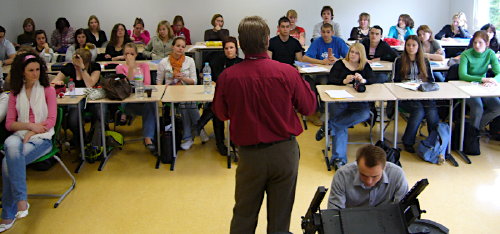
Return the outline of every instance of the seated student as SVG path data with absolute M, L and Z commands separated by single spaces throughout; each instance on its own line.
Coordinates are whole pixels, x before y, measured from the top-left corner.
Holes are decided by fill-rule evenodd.
M 158 23 L 157 29 L 157 33 L 147 45 L 144 49 L 143 53 L 145 57 L 150 59 L 155 60 L 161 59 L 167 57 L 172 51 L 172 43 L 174 36 L 173 31 L 168 21 L 163 20 Z
M 479 82 L 484 86 L 497 86 L 500 81 L 500 66 L 497 58 L 492 50 L 488 48 L 489 35 L 484 31 L 481 30 L 474 33 L 472 40 L 473 44 L 473 48 L 465 50 L 461 55 L 458 74 L 461 81 L 462 80 L 473 82 Z M 497 97 L 485 98 L 478 97 L 466 99 L 466 103 L 470 109 L 469 115 L 471 120 L 471 124 L 477 129 L 481 130 L 500 114 L 500 99 Z M 494 73 L 489 76 L 487 72 L 490 65 L 493 72 Z
M 145 25 L 143 20 L 142 19 L 142 18 L 137 17 L 134 22 L 133 29 L 132 31 L 130 30 L 127 31 L 128 35 L 129 35 L 132 42 L 137 43 L 143 44 L 147 45 L 149 43 L 150 39 L 150 32 L 144 29 Z
M 340 58 L 344 58 L 347 54 L 348 50 L 348 46 L 346 45 L 345 41 L 340 38 L 332 35 L 334 32 L 332 24 L 326 23 L 321 26 L 321 37 L 313 41 L 303 58 L 304 62 L 327 65 L 332 64 Z M 328 51 L 331 47 L 332 52 L 330 55 Z
M 334 35 L 335 36 L 341 38 L 340 26 L 337 22 L 333 22 L 334 15 L 332 6 L 323 6 L 322 10 L 321 11 L 321 16 L 323 20 L 323 21 L 315 25 L 313 31 L 312 40 L 313 40 L 322 36 L 322 25 L 327 24 L 333 25 L 332 31 L 333 29 Z
M 53 32 L 51 36 L 51 44 L 56 52 L 64 54 L 69 46 L 74 43 L 74 30 L 70 25 L 69 21 L 66 18 L 62 17 L 57 19 L 56 24 L 56 28 Z
M 211 20 L 211 24 L 213 25 L 213 29 L 207 29 L 204 34 L 204 41 L 221 41 L 228 37 L 229 36 L 229 32 L 227 29 L 223 29 L 224 21 L 223 16 L 220 14 L 214 14 Z
M 415 31 L 413 29 L 414 26 L 414 22 L 412 18 L 407 14 L 401 14 L 398 19 L 398 21 L 397 25 L 391 27 L 388 34 L 387 38 L 394 38 L 399 40 L 399 41 L 403 42 L 411 35 L 416 35 Z
M 115 24 L 112 30 L 111 35 L 110 41 L 106 47 L 104 58 L 107 60 L 116 61 L 125 60 L 125 56 L 123 54 L 123 49 L 124 45 L 131 41 L 126 29 L 125 25 L 118 23 L 119 24 Z
M 482 26 L 480 30 L 483 30 L 487 32 L 489 39 L 489 43 L 488 47 L 494 51 L 496 53 L 500 50 L 498 41 L 496 37 L 496 29 L 494 25 L 490 23 L 486 24 L 487 25 Z M 469 48 L 472 48 L 472 41 L 471 39 L 469 46 Z
M 46 63 L 56 62 L 56 57 L 53 50 L 50 47 L 46 40 L 47 40 L 46 34 L 44 30 L 36 30 L 35 33 L 35 49 L 39 54 L 40 57 L 44 59 Z
M 349 163 L 336 172 L 332 181 L 328 202 L 327 209 L 339 209 L 359 207 L 374 207 L 385 204 L 398 203 L 405 195 L 408 191 L 408 183 L 402 168 L 390 162 L 386 162 L 386 154 L 384 150 L 379 147 L 371 145 L 367 145 L 358 149 L 356 156 L 356 162 Z
M 426 25 L 421 25 L 417 30 L 419 40 L 420 40 L 424 52 L 424 56 L 431 61 L 444 61 L 445 58 L 444 51 L 440 45 L 437 41 L 433 39 L 431 29 Z M 436 81 L 443 82 L 446 80 L 441 72 L 433 72 L 434 77 Z
M 370 108 L 368 102 L 354 102 L 344 103 L 333 103 L 329 104 L 330 110 L 329 123 L 332 140 L 332 153 L 331 164 L 337 170 L 347 163 L 348 128 L 362 122 L 367 120 L 370 116 Z M 347 57 L 336 62 L 333 66 L 329 75 L 327 84 L 338 85 L 351 85 L 357 82 L 364 84 L 376 83 L 375 77 L 370 65 L 367 61 L 364 46 L 359 43 L 355 43 L 350 48 Z
M 84 30 L 87 37 L 87 42 L 91 43 L 100 48 L 103 47 L 105 42 L 107 42 L 107 38 L 106 33 L 102 30 L 100 28 L 100 24 L 99 20 L 96 15 L 91 15 L 88 20 L 88 28 Z
M 192 45 L 190 35 L 190 31 L 185 26 L 185 24 L 182 16 L 178 15 L 176 15 L 173 20 L 172 26 L 171 26 L 173 30 L 174 36 L 180 36 L 185 38 L 186 40 L 186 44 L 188 45 Z
M 154 103 L 134 103 L 122 104 L 125 108 L 125 113 L 122 114 L 121 119 L 122 122 L 126 121 L 126 114 L 142 115 L 142 126 L 143 130 L 144 144 L 149 151 L 153 153 L 156 151 L 153 141 L 155 134 L 156 125 L 155 116 L 155 107 Z M 151 80 L 150 69 L 148 63 L 137 63 L 136 58 L 138 54 L 137 47 L 134 43 L 130 42 L 124 46 L 124 53 L 126 64 L 121 64 L 116 67 L 116 73 L 126 75 L 130 82 L 134 82 L 134 77 L 136 73 L 136 69 L 140 69 L 143 75 L 144 79 L 144 85 L 151 85 Z
M 237 41 L 235 37 L 229 37 L 223 41 L 224 54 L 214 54 L 210 57 L 208 61 L 211 68 L 212 74 L 212 80 L 216 83 L 220 74 L 227 68 L 244 60 L 238 57 L 238 52 Z M 210 119 L 212 119 L 217 149 L 222 156 L 227 156 L 227 147 L 224 141 L 224 122 L 216 117 L 212 111 L 211 103 L 204 107 L 202 116 L 200 118 L 197 124 L 197 130 L 200 134 L 200 138 L 201 137 L 206 134 L 203 129 Z
M 459 13 L 453 15 L 452 19 L 453 21 L 451 25 L 446 25 L 435 35 L 435 39 L 447 41 L 448 40 L 452 40 L 452 38 L 470 38 L 470 34 L 467 30 L 466 16 L 463 12 L 459 12 Z
M 28 216 L 29 204 L 27 200 L 26 173 L 26 165 L 27 165 L 47 153 L 52 149 L 52 144 L 51 140 L 54 133 L 54 127 L 56 122 L 57 108 L 55 90 L 49 84 L 49 79 L 46 72 L 45 62 L 34 53 L 26 53 L 16 57 L 12 65 L 11 75 L 12 75 L 11 91 L 9 99 L 8 110 L 5 126 L 7 130 L 15 133 L 6 139 L 4 144 L 5 150 L 5 156 L 2 163 L 3 192 L 2 197 L 2 219 L 0 222 L 0 232 L 3 232 L 11 228 L 16 220 Z
M 160 85 L 164 84 L 169 85 L 194 85 L 197 83 L 195 62 L 192 58 L 184 55 L 186 43 L 184 37 L 176 37 L 172 43 L 173 49 L 172 53 L 165 58 L 158 64 L 157 79 L 156 83 Z M 181 147 L 184 151 L 190 149 L 193 143 L 192 127 L 196 124 L 200 117 L 196 102 L 185 102 L 183 103 L 179 103 L 179 107 L 183 122 L 183 134 Z
M 361 40 L 369 37 L 370 25 L 370 16 L 368 13 L 364 12 L 359 15 L 359 19 L 358 20 L 359 26 L 357 27 L 353 27 L 350 34 L 349 40 Z
M 393 82 L 403 82 L 412 81 L 417 82 L 421 80 L 423 82 L 435 82 L 430 65 L 429 60 L 425 58 L 422 46 L 417 36 L 411 35 L 406 39 L 405 48 L 401 56 L 396 59 L 393 65 Z M 415 143 L 417 131 L 425 116 L 427 122 L 428 132 L 436 130 L 439 122 L 439 118 L 435 100 L 413 100 L 411 101 L 401 101 L 399 106 L 410 114 L 404 134 L 402 138 L 403 144 L 406 151 L 411 153 L 415 153 L 415 150 L 413 146 Z
M 16 51 L 14 46 L 10 41 L 5 38 L 6 32 L 5 28 L 1 26 L 0 27 L 0 67 L 4 65 L 10 65 L 13 61 L 16 54 Z
M 91 61 L 91 54 L 88 49 L 80 48 L 76 50 L 71 63 L 67 63 L 55 77 L 51 84 L 54 85 L 64 85 L 67 77 L 73 79 L 76 88 L 91 88 L 95 86 L 99 80 L 101 72 L 101 68 L 99 64 Z M 68 121 L 69 129 L 73 132 L 73 137 L 71 141 L 71 145 L 79 147 L 79 135 L 78 116 L 81 111 L 83 111 L 83 105 L 81 106 L 82 110 L 78 110 L 76 106 L 69 106 L 68 108 L 69 116 Z M 99 120 L 99 109 L 97 104 L 87 104 L 87 109 L 93 114 L 92 124 Z
M 290 20 L 286 17 L 281 17 L 278 22 L 278 27 L 279 35 L 274 37 L 269 40 L 269 44 L 268 53 L 271 58 L 280 62 L 289 64 L 293 66 L 295 60 L 302 61 L 302 55 L 303 49 L 299 41 L 292 37 L 290 37 Z
M 287 10 L 286 16 L 290 21 L 290 36 L 296 39 L 300 42 L 301 46 L 305 46 L 305 29 L 296 25 L 297 19 L 298 19 L 298 15 L 296 11 L 292 9 L 288 11 Z
M 84 31 L 84 29 L 80 28 L 75 31 L 74 38 L 75 43 L 69 47 L 68 48 L 65 55 L 65 61 L 67 62 L 71 62 L 73 58 L 73 55 L 77 49 L 81 48 L 85 48 L 89 50 L 91 53 L 91 62 L 95 62 L 97 55 L 97 50 L 95 45 L 89 42 L 86 35 Z
M 24 30 L 23 34 L 18 35 L 17 40 L 17 42 L 18 46 L 23 45 L 28 45 L 33 46 L 34 44 L 35 34 L 34 36 L 35 28 L 35 24 L 32 18 L 26 18 L 23 23 L 23 30 Z
M 380 26 L 376 25 L 370 29 L 370 33 L 369 38 L 365 38 L 360 42 L 364 45 L 366 54 L 369 62 L 386 61 L 393 62 L 396 57 L 398 56 L 396 52 L 390 47 L 388 43 L 382 40 L 383 34 L 383 30 Z

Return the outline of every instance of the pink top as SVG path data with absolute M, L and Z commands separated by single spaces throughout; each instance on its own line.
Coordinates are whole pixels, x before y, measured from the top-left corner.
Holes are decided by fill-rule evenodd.
M 140 36 L 135 36 L 132 30 L 127 30 L 128 34 L 133 40 L 134 43 L 143 43 L 147 45 L 149 43 L 150 39 L 150 35 L 148 31 L 146 30 L 142 31 L 144 32 L 139 35 Z
M 141 70 L 144 76 L 144 85 L 150 85 L 151 83 L 151 78 L 149 65 L 146 63 L 137 63 L 137 65 Z M 119 74 L 128 75 L 128 66 L 125 64 L 119 64 L 116 68 L 116 73 Z
M 54 127 L 56 122 L 57 112 L 57 105 L 55 89 L 49 86 L 44 88 L 45 96 L 48 109 L 48 114 L 47 119 L 42 123 L 45 123 L 47 128 L 49 129 Z M 17 97 L 11 92 L 9 97 L 8 110 L 6 120 L 6 124 L 5 126 L 8 131 L 14 131 L 11 129 L 11 125 L 18 120 L 18 110 L 16 109 Z M 35 117 L 31 108 L 30 107 L 29 119 L 30 123 L 35 123 Z

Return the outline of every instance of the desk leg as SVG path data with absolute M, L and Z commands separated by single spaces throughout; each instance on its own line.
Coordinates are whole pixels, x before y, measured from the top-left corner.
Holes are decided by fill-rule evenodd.
M 469 158 L 463 151 L 464 134 L 465 122 L 465 116 L 466 100 L 464 99 L 462 99 L 461 108 L 461 114 L 462 116 L 460 126 L 461 124 L 460 131 L 460 136 L 459 149 L 457 152 L 464 160 L 467 164 L 471 164 L 471 160 Z
M 227 123 L 228 127 L 227 128 L 228 135 L 227 146 L 227 168 L 230 169 L 231 169 L 231 167 L 232 161 L 231 163 L 232 157 L 231 152 L 231 148 L 230 141 L 231 143 L 230 136 L 230 120 L 228 120 Z M 236 158 L 236 153 L 234 153 L 235 155 Z
M 105 122 L 104 113 L 104 103 L 100 103 L 100 113 L 101 135 L 103 151 L 104 157 L 100 164 L 98 168 L 98 171 L 102 171 L 106 163 L 109 158 L 107 153 L 107 149 L 105 135 L 105 127 L 104 120 Z
M 458 167 L 459 166 L 457 162 L 453 156 L 451 154 L 451 140 L 452 132 L 453 114 L 453 99 L 450 99 L 449 104 L 449 129 L 450 127 L 449 141 L 450 143 L 447 148 L 446 160 L 448 160 L 456 167 Z
M 329 102 L 325 102 L 325 130 L 324 128 L 325 134 L 325 142 L 324 157 L 328 172 L 329 171 L 331 171 L 331 167 L 328 155 L 329 139 L 329 129 L 328 125 L 329 119 L 328 106 Z
M 85 162 L 85 154 L 84 141 L 83 132 L 84 130 L 82 124 L 82 117 L 81 106 L 81 102 L 80 100 L 77 107 L 79 112 L 78 117 L 79 130 L 80 140 L 81 156 L 81 160 L 75 171 L 75 173 L 79 173 Z
M 398 100 L 395 101 L 394 118 L 394 133 L 393 144 L 394 144 L 393 148 L 397 149 L 399 147 L 397 147 L 398 129 L 398 119 L 399 115 L 398 110 Z
M 175 119 L 175 111 L 174 104 L 172 101 L 171 106 L 171 116 L 172 134 L 172 140 L 173 146 L 172 144 L 173 154 L 173 158 L 170 166 L 170 170 L 173 171 L 175 167 L 176 159 L 177 155 L 176 154 L 176 144 Z
M 161 145 L 160 126 L 159 115 L 158 106 L 158 102 L 155 102 L 155 107 L 156 125 L 157 126 L 156 128 L 157 146 L 157 160 L 155 165 L 155 169 L 159 169 L 161 153 Z
M 385 123 L 384 120 L 385 114 L 384 101 L 380 101 L 380 141 L 383 142 L 384 140 L 384 127 Z M 373 142 L 372 143 L 373 145 Z

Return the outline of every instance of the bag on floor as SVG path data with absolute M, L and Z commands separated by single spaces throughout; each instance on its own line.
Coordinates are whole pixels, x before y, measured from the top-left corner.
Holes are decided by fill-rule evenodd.
M 417 155 L 425 161 L 436 164 L 440 164 L 444 163 L 446 157 L 447 149 L 449 145 L 449 141 L 450 131 L 449 125 L 444 123 L 439 123 L 436 130 L 430 132 L 428 137 L 420 142 L 417 148 Z
M 165 131 L 163 131 L 160 137 L 161 150 L 161 154 L 159 156 L 160 161 L 164 164 L 171 164 L 173 161 L 172 129 L 171 124 L 170 125 L 171 120 L 169 116 L 165 116 L 164 122 L 166 123 L 165 127 Z M 176 152 L 180 151 L 180 146 L 182 138 L 182 120 L 180 116 L 176 116 L 174 119 L 175 123 L 175 140 Z
M 491 139 L 498 141 L 500 141 L 500 116 L 498 117 L 497 117 L 489 124 L 489 128 L 490 134 Z
M 480 155 L 480 132 L 477 128 L 473 127 L 470 123 L 466 121 L 464 127 L 463 151 L 466 155 Z M 456 123 L 453 131 L 452 140 L 452 149 L 457 150 L 459 149 L 460 137 L 460 124 Z
M 386 141 L 380 141 L 380 140 L 376 142 L 375 146 L 377 146 L 383 149 L 386 153 L 386 161 L 393 163 L 399 166 L 399 167 L 403 167 L 402 166 L 400 162 L 400 149 L 398 148 L 394 148 L 390 147 Z

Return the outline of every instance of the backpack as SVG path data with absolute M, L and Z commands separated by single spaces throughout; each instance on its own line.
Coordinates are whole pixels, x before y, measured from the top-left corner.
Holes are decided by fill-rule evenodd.
M 466 121 L 464 127 L 463 149 L 463 153 L 467 155 L 480 155 L 480 131 L 476 128 Z M 460 124 L 456 123 L 453 131 L 452 140 L 452 148 L 453 150 L 457 150 L 459 149 L 460 137 Z
M 403 167 L 402 166 L 400 162 L 400 149 L 398 148 L 393 148 L 388 145 L 387 141 L 380 141 L 380 140 L 376 142 L 375 146 L 377 146 L 383 149 L 386 153 L 386 161 L 393 163 L 399 166 L 399 167 Z
M 494 140 L 499 141 L 500 139 L 500 116 L 498 116 L 491 122 L 490 122 L 489 126 L 490 138 Z
M 444 163 L 447 153 L 447 149 L 449 145 L 450 129 L 448 124 L 443 123 L 439 123 L 436 130 L 430 132 L 428 137 L 420 142 L 417 148 L 417 155 L 421 157 L 425 161 L 436 164 L 440 164 Z
M 161 149 L 161 153 L 159 156 L 160 161 L 164 164 L 171 164 L 173 161 L 173 152 L 172 137 L 173 137 L 171 124 L 170 123 L 170 119 L 165 118 L 165 122 L 169 122 L 165 127 L 165 131 L 161 133 L 160 139 Z M 182 119 L 180 116 L 176 115 L 174 119 L 175 123 L 175 138 L 176 152 L 180 151 L 180 147 L 182 138 L 183 129 L 182 124 Z

